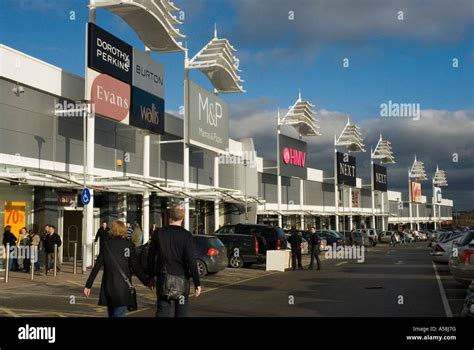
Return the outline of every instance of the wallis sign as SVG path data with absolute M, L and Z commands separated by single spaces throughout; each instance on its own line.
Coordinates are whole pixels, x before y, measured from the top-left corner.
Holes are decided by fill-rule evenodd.
M 281 134 L 279 134 L 279 141 L 280 173 L 281 176 L 292 177 L 298 177 L 303 179 L 307 178 L 307 143 Z

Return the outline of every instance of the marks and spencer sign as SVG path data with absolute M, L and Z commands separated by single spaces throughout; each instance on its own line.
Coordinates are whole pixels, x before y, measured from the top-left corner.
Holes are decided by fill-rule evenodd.
M 133 51 L 132 47 L 123 41 L 94 24 L 92 23 L 88 23 L 88 67 L 100 72 L 107 74 L 128 84 L 132 84 Z
M 279 171 L 281 176 L 294 177 L 305 179 L 307 178 L 307 146 L 306 142 L 299 140 L 280 134 L 279 135 L 279 155 L 280 159 L 279 161 L 280 167 Z
M 374 188 L 373 189 L 377 191 L 387 192 L 387 168 L 379 165 L 377 164 L 373 164 L 373 178 L 374 182 L 373 184 Z
M 342 184 L 355 187 L 356 185 L 356 158 L 346 153 L 337 152 L 336 160 L 337 162 L 336 167 L 337 165 L 337 180 L 338 184 Z

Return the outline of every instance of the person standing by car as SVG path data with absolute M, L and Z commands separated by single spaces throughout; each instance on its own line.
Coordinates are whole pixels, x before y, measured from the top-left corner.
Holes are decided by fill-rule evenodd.
M 289 244 L 290 243 L 292 255 L 292 268 L 294 272 L 297 268 L 300 270 L 302 269 L 302 257 L 301 252 L 302 238 L 295 229 L 296 228 L 292 228 L 291 231 L 291 235 L 288 240 Z
M 13 259 L 11 254 L 12 250 L 16 249 L 17 238 L 16 237 L 11 231 L 11 225 L 6 225 L 4 231 L 5 229 L 3 236 L 3 244 L 7 249 L 7 244 L 9 244 L 10 252 L 7 251 L 6 254 L 10 254 L 9 264 L 8 268 L 10 271 L 14 271 L 17 265 L 15 262 L 16 259 Z
M 318 267 L 317 268 L 319 271 L 321 268 L 321 262 L 319 257 L 320 251 L 320 239 L 317 232 L 315 227 L 311 227 L 311 237 L 310 239 L 311 243 L 310 260 L 310 264 L 308 270 L 313 270 L 314 268 L 314 260 L 316 259 Z
M 99 239 L 99 245 L 101 251 L 103 249 L 103 245 L 109 238 L 109 231 L 110 229 L 106 221 L 103 221 L 100 228 L 98 230 L 96 234 L 94 242 L 97 242 Z
M 56 248 L 60 247 L 62 243 L 60 236 L 55 231 L 55 225 L 49 225 L 49 234 L 46 236 L 45 241 L 46 265 L 46 274 L 52 268 L 54 268 L 55 248 L 55 244 L 57 245 Z M 58 272 L 61 272 L 61 268 L 59 256 L 56 251 L 56 267 Z
M 184 218 L 184 210 L 182 206 L 178 205 L 173 205 L 169 211 L 169 225 L 159 229 L 153 237 L 149 248 L 148 265 L 148 274 L 156 279 L 157 308 L 156 317 L 170 317 L 171 309 L 171 302 L 174 302 L 175 317 L 186 317 L 187 315 L 189 301 L 190 277 L 192 277 L 195 289 L 195 296 L 197 297 L 201 294 L 201 290 L 194 245 L 192 234 L 181 226 Z M 176 288 L 169 288 L 172 284 Z
M 86 283 L 83 293 L 88 299 L 93 283 L 100 269 L 104 267 L 98 305 L 107 306 L 109 317 L 121 317 L 125 316 L 127 309 L 134 309 L 136 304 L 136 293 L 131 283 L 132 277 L 132 271 L 144 285 L 148 285 L 149 281 L 146 276 L 140 265 L 133 246 L 131 242 L 126 239 L 127 229 L 124 223 L 120 221 L 113 221 L 111 230 L 109 231 L 110 239 L 104 242 L 103 248 L 100 252 L 93 268 Z

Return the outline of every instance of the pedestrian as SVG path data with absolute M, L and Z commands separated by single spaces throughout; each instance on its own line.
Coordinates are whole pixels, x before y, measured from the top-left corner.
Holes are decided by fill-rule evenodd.
M 311 227 L 311 236 L 310 240 L 311 242 L 310 261 L 309 270 L 313 270 L 314 268 L 314 262 L 315 258 L 318 266 L 317 269 L 320 270 L 321 268 L 321 262 L 319 257 L 320 251 L 320 238 L 317 232 L 316 233 L 316 229 L 313 225 L 313 227 Z
M 355 229 L 352 229 L 350 232 L 350 245 L 354 245 L 356 244 Z
M 127 221 L 126 223 L 127 233 L 127 237 L 125 237 L 129 240 L 131 240 L 131 236 L 133 231 L 133 227 L 130 222 L 131 221 Z
M 56 233 L 56 229 L 54 225 L 49 225 L 49 234 L 46 236 L 45 240 L 46 266 L 45 271 L 46 275 L 50 269 L 54 268 L 54 260 L 56 255 L 56 268 L 58 272 L 61 272 L 61 266 L 58 251 L 55 252 L 55 244 L 57 249 L 62 245 L 62 241 L 58 233 Z
M 155 223 L 153 223 L 151 228 L 150 231 L 149 238 L 150 242 L 153 236 L 156 232 L 158 228 L 157 224 Z
M 98 305 L 107 306 L 108 314 L 109 317 L 121 317 L 125 316 L 127 310 L 131 311 L 136 309 L 136 293 L 132 283 L 132 271 L 144 285 L 148 285 L 149 281 L 146 276 L 140 265 L 133 246 L 131 242 L 126 239 L 127 231 L 126 225 L 121 221 L 113 221 L 109 234 L 111 238 L 104 242 L 103 249 L 99 254 L 87 281 L 83 292 L 86 297 L 89 297 L 95 279 L 102 266 L 104 269 L 101 285 Z
M 10 255 L 8 270 L 12 271 L 16 271 L 17 265 L 16 261 L 15 263 L 16 258 L 16 254 L 12 254 L 13 251 L 16 251 L 17 238 L 11 231 L 11 227 L 12 226 L 8 225 L 4 227 L 3 240 L 3 244 L 7 249 L 7 244 L 9 244 L 10 250 L 5 253 Z
M 45 267 L 46 265 L 45 241 L 46 238 L 49 234 L 49 224 L 46 224 L 43 229 L 38 235 L 40 240 L 40 243 L 38 247 L 38 260 L 40 267 Z
M 40 237 L 39 236 L 34 230 L 30 230 L 30 236 L 29 240 L 30 252 L 34 258 L 34 268 L 36 272 L 40 269 L 39 254 Z
M 184 216 L 184 210 L 182 206 L 173 204 L 169 210 L 169 225 L 159 229 L 154 235 L 150 245 L 148 259 L 148 274 L 156 280 L 157 308 L 156 317 L 170 317 L 171 311 L 171 304 L 174 302 L 175 317 L 186 317 L 188 312 L 189 297 L 190 291 L 190 277 L 192 277 L 195 290 L 195 296 L 198 297 L 201 293 L 199 274 L 197 268 L 193 238 L 192 234 L 187 230 L 182 227 Z
M 96 234 L 94 242 L 100 241 L 99 242 L 99 247 L 101 251 L 103 247 L 103 245 L 109 238 L 109 231 L 110 229 L 106 221 L 103 221 L 100 228 L 98 230 Z
M 289 237 L 288 242 L 290 243 L 292 256 L 292 268 L 294 272 L 297 269 L 301 270 L 302 268 L 302 256 L 301 252 L 302 238 L 295 228 L 293 227 L 290 232 L 291 232 L 291 236 Z
M 131 236 L 131 241 L 135 247 L 136 248 L 137 248 L 142 245 L 143 245 L 143 233 L 138 222 L 135 221 L 133 227 L 134 227 Z
M 26 254 L 27 249 L 28 251 L 29 243 L 29 236 L 26 227 L 22 227 L 19 232 L 18 243 L 19 241 L 19 249 L 18 251 L 19 253 L 17 257 L 18 259 L 18 267 L 20 271 L 24 271 L 24 272 L 29 270 L 29 263 L 28 254 Z
M 391 238 L 390 246 L 395 247 L 397 243 L 398 236 L 396 232 L 394 231 L 392 231 Z

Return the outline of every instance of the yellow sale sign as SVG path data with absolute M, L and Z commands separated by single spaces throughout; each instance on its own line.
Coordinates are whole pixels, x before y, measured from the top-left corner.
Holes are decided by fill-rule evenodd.
M 18 238 L 20 229 L 26 226 L 25 216 L 26 212 L 26 202 L 5 202 L 4 227 L 10 224 L 11 228 L 11 232 Z

